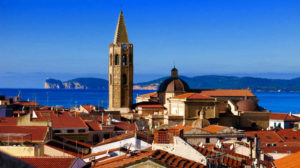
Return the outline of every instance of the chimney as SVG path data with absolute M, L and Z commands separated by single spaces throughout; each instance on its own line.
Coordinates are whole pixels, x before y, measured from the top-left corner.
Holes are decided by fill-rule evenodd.
M 180 130 L 176 129 L 168 129 L 164 130 L 161 130 L 155 131 L 154 136 L 154 143 L 157 144 L 171 144 L 175 143 L 173 142 L 173 138 L 174 136 L 178 136 L 182 138 L 183 138 L 183 131 L 181 128 Z

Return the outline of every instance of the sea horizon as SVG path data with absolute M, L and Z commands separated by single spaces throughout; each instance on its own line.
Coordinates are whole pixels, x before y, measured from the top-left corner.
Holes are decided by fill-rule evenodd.
M 97 106 L 101 106 L 107 109 L 108 105 L 108 89 L 100 89 L 96 90 L 92 89 L 56 89 L 34 88 L 0 88 L 0 95 L 4 95 L 8 97 L 17 96 L 19 92 L 21 95 L 21 99 L 25 101 L 29 100 L 32 101 L 37 101 L 40 105 L 51 106 L 62 106 L 68 108 L 74 107 L 76 105 L 81 105 L 88 104 Z M 300 102 L 300 92 L 290 91 L 275 92 L 265 91 L 251 91 L 256 95 L 259 100 L 258 104 L 265 109 L 275 113 L 289 113 L 291 112 L 295 114 L 300 112 L 300 104 L 297 102 Z M 145 94 L 157 91 L 155 90 L 134 90 L 133 98 L 134 104 L 137 95 Z

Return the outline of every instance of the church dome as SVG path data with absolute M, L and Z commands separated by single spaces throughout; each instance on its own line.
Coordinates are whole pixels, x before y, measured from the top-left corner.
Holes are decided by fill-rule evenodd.
M 168 78 L 161 83 L 159 87 L 158 92 L 185 92 L 189 91 L 189 87 L 187 83 L 185 81 L 178 77 L 178 72 L 176 68 L 174 67 L 171 72 L 171 77 Z
M 255 101 L 251 100 L 244 100 L 237 102 L 238 111 L 255 111 L 257 107 L 257 103 Z

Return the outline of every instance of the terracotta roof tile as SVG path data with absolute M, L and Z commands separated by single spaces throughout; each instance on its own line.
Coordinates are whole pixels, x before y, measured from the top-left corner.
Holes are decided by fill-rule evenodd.
M 300 120 L 300 117 L 299 117 L 285 113 L 271 113 L 269 117 L 269 119 L 278 120 L 286 120 L 284 121 L 289 120 Z
M 0 126 L 16 126 L 17 124 L 17 118 L 15 117 L 0 117 Z
M 211 133 L 215 133 L 222 130 L 226 128 L 228 128 L 228 127 L 216 125 L 210 125 L 201 129 L 203 130 Z
M 179 96 L 175 96 L 172 98 L 185 99 L 191 99 L 189 100 L 196 99 L 205 99 L 212 100 L 215 98 L 211 97 L 198 93 L 184 93 L 186 94 L 177 95 Z
M 170 154 L 167 152 L 160 150 L 157 150 L 153 151 L 141 151 L 141 153 L 137 153 L 136 155 L 128 156 L 121 156 L 108 160 L 96 163 L 96 167 L 103 168 L 107 168 L 124 167 L 129 166 L 141 160 L 148 159 L 154 159 L 155 161 L 164 165 L 166 164 L 169 167 L 184 167 L 184 165 L 189 165 L 189 166 L 193 165 L 195 167 L 205 167 L 205 166 L 199 163 L 174 155 Z
M 157 92 L 154 92 L 150 93 L 137 96 L 139 97 L 157 97 L 158 96 Z
M 16 134 L 18 133 L 23 134 L 27 134 L 29 135 L 23 136 L 17 136 L 9 135 L 9 139 L 10 141 L 19 142 L 29 141 L 32 142 L 43 142 L 45 139 L 47 134 L 48 128 L 45 126 L 0 126 L 0 134 L 2 134 L 3 135 L 1 139 L 2 139 L 2 141 L 7 139 L 7 136 L 5 136 L 6 133 L 12 133 Z
M 55 128 L 86 128 L 88 127 L 83 120 L 79 117 L 75 117 L 64 115 L 63 116 L 53 117 L 52 120 L 52 127 Z
M 119 122 L 115 123 L 115 127 L 122 130 L 128 131 L 132 131 L 136 130 L 136 126 L 135 123 L 132 123 L 124 121 L 123 122 Z
M 299 168 L 300 166 L 300 152 L 298 152 L 293 154 L 292 154 L 282 158 L 274 161 L 275 166 L 278 168 Z
M 89 127 L 90 128 L 94 131 L 101 131 L 102 129 L 98 121 L 86 121 L 86 123 Z
M 187 131 L 193 129 L 193 127 L 191 126 L 183 126 L 179 124 L 179 125 L 176 126 L 172 129 L 179 129 L 177 130 L 184 129 L 182 130 Z
M 252 97 L 250 96 L 255 96 L 250 90 L 246 89 L 217 89 L 213 90 L 202 90 L 200 93 L 204 95 L 215 97 L 242 97 L 247 96 Z
M 37 168 L 55 168 L 60 167 L 65 168 L 69 167 L 72 163 L 74 159 L 74 157 L 17 157 L 21 160 Z

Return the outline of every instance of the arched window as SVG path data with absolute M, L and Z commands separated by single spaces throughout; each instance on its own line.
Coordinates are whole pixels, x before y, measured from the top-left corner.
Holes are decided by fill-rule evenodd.
M 124 54 L 122 57 L 122 63 L 123 67 L 125 65 L 127 65 L 127 56 Z
M 116 55 L 115 58 L 115 65 L 119 65 L 119 55 Z
M 122 83 L 123 85 L 127 84 L 127 78 L 126 74 L 123 74 L 122 77 Z

